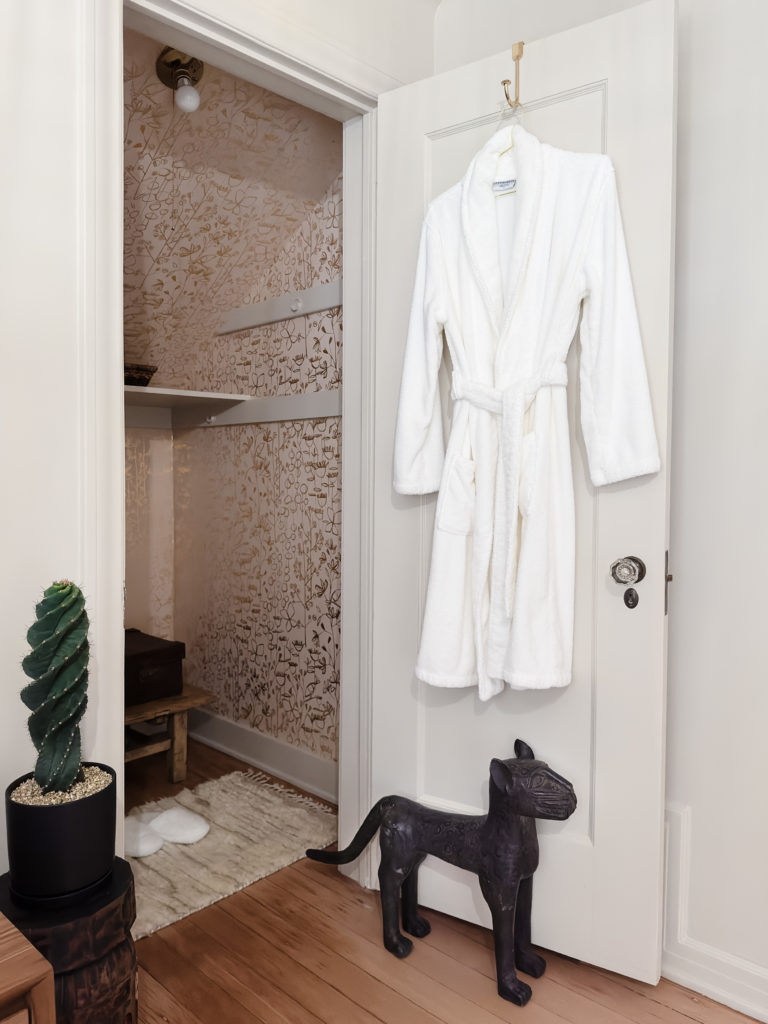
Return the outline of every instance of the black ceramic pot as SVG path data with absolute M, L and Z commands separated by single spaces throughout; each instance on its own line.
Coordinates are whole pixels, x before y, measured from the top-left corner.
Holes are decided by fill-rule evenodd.
M 52 806 L 37 806 L 18 803 L 10 799 L 10 793 L 33 774 L 29 773 L 13 781 L 5 790 L 5 804 L 11 893 L 18 902 L 30 905 L 68 905 L 86 897 L 109 878 L 114 864 L 116 812 L 116 777 L 113 769 L 103 764 L 91 763 L 109 773 L 112 780 L 104 789 L 76 801 Z

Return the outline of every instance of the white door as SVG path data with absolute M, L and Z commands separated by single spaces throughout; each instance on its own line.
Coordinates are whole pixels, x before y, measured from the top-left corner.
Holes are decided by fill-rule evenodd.
M 659 978 L 662 898 L 666 627 L 665 595 L 668 495 L 667 458 L 660 474 L 595 490 L 589 480 L 578 415 L 577 344 L 569 356 L 569 391 L 577 518 L 577 582 L 573 684 L 564 690 L 506 692 L 482 705 L 473 689 L 437 689 L 418 682 L 413 675 L 429 561 L 435 499 L 397 496 L 392 487 L 392 440 L 420 226 L 428 201 L 461 178 L 473 155 L 499 126 L 504 103 L 500 79 L 514 76 L 508 49 L 499 55 L 384 95 L 380 104 L 375 382 L 375 444 L 372 765 L 373 798 L 400 792 L 442 809 L 482 813 L 486 808 L 490 757 L 512 757 L 515 737 L 522 737 L 542 759 L 573 782 L 580 802 L 576 814 L 565 823 L 540 822 L 541 862 L 534 883 L 534 941 L 543 946 L 653 983 Z M 661 450 L 667 453 L 671 347 L 675 57 L 673 0 L 654 0 L 619 14 L 527 45 L 520 69 L 524 126 L 542 140 L 566 149 L 609 153 L 615 166 Z M 490 924 L 475 878 L 429 857 L 420 872 L 420 902 L 467 920 Z M 613 560 L 626 555 L 641 556 L 648 576 L 637 586 L 639 605 L 630 611 L 608 570 Z

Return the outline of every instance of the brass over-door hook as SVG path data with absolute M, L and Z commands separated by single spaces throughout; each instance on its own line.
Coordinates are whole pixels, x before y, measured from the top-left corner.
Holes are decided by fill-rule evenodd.
M 513 101 L 510 97 L 509 88 L 511 84 L 510 79 L 504 79 L 501 83 L 504 88 L 505 97 L 509 106 L 514 110 L 519 109 L 522 105 L 519 98 L 520 86 L 520 61 L 523 55 L 524 43 L 521 41 L 516 43 L 512 47 L 512 58 L 515 63 L 515 96 Z

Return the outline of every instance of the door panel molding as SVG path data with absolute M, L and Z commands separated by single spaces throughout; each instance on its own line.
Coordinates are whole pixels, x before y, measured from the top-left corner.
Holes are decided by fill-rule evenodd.
M 664 977 L 695 990 L 761 1021 L 768 1021 L 768 968 L 693 938 L 690 933 L 689 898 L 691 883 L 691 861 L 693 814 L 691 806 L 669 801 L 667 805 L 667 885 L 663 965 Z

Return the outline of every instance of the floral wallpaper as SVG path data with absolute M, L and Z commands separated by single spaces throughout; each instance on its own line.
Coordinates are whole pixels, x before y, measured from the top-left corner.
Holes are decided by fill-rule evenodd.
M 338 209 L 323 202 L 341 173 L 342 125 L 324 116 L 206 64 L 200 86 L 201 106 L 193 115 L 175 109 L 172 92 L 156 77 L 155 64 L 161 45 L 128 29 L 125 34 L 125 351 L 128 362 L 152 362 L 158 366 L 153 385 L 199 389 L 204 383 L 196 373 L 214 342 L 214 331 L 225 311 L 305 284 L 311 271 L 308 255 L 326 232 L 316 221 L 326 213 L 338 220 Z M 276 276 L 273 270 L 275 257 L 293 235 L 296 263 Z M 328 280 L 340 273 L 338 246 L 326 257 Z
M 259 396 L 284 395 L 337 388 L 341 379 L 341 307 L 218 338 L 209 363 L 203 372 L 209 390 Z
M 215 428 L 179 433 L 175 440 L 176 480 L 176 561 L 177 625 L 188 646 L 187 680 L 217 692 L 217 709 L 227 717 L 321 755 L 335 759 L 339 673 L 340 557 L 340 419 L 328 419 Z
M 208 66 L 199 89 L 203 98 L 200 111 L 188 118 L 172 109 L 169 91 L 153 76 L 158 43 L 126 32 L 126 360 L 158 364 L 152 385 L 278 396 L 341 386 L 342 314 L 341 307 L 221 337 L 213 334 L 226 310 L 341 277 L 341 132 L 338 123 Z M 173 437 L 172 498 L 166 513 L 174 534 L 158 554 L 155 575 L 170 579 L 173 636 L 187 644 L 185 679 L 215 692 L 217 713 L 326 758 L 336 758 L 339 674 L 341 421 L 336 418 L 177 431 Z M 158 550 L 146 510 L 154 464 L 141 454 L 145 430 L 128 431 L 132 482 L 127 488 L 130 563 L 134 553 Z M 168 613 L 167 587 L 161 596 L 144 588 L 155 623 Z

